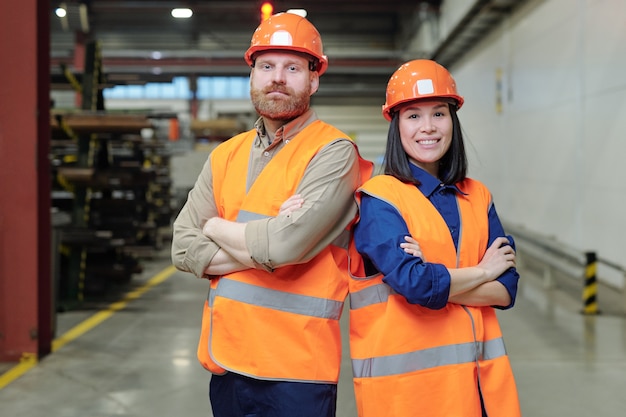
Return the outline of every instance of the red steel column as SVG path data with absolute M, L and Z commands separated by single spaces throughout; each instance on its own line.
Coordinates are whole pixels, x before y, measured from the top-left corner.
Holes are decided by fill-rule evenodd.
M 27 355 L 42 356 L 50 352 L 52 334 L 50 246 L 50 169 L 48 161 L 49 145 L 49 88 L 49 32 L 50 0 L 23 0 L 11 4 L 11 13 L 0 14 L 0 115 L 0 361 L 16 361 Z

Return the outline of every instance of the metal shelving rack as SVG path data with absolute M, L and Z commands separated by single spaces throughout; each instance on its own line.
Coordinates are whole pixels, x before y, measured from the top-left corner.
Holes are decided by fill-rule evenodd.
M 81 110 L 68 112 L 51 112 L 51 153 L 53 185 L 52 202 L 56 209 L 71 214 L 71 223 L 60 231 L 60 271 L 57 284 L 57 305 L 59 310 L 78 308 L 87 301 L 107 294 L 111 288 L 129 282 L 133 274 L 141 272 L 141 258 L 160 248 L 162 242 L 160 229 L 169 225 L 173 211 L 170 202 L 169 155 L 164 144 L 155 139 L 147 140 L 141 136 L 142 130 L 154 127 L 148 115 L 122 114 L 105 111 L 102 90 L 105 81 L 103 76 L 100 50 L 97 41 L 86 44 L 85 72 L 69 82 L 81 96 Z

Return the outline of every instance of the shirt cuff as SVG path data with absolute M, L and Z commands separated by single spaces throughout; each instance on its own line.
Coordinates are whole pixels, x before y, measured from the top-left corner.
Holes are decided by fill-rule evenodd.
M 269 258 L 268 224 L 270 219 L 262 219 L 248 222 L 245 229 L 245 241 L 252 260 L 255 264 L 255 268 L 265 270 L 271 273 L 274 269 Z
M 189 271 L 199 278 L 208 278 L 210 276 L 204 272 L 220 248 L 216 243 L 203 236 L 197 236 L 192 243 L 186 252 L 183 262 L 185 267 L 184 269 Z M 195 257 L 191 257 L 190 254 L 195 254 Z
M 515 303 L 516 297 L 519 278 L 519 275 L 515 269 L 510 269 L 498 278 L 495 280 L 503 284 L 510 296 L 511 301 L 508 306 L 493 306 L 496 308 L 503 310 L 509 309 L 513 307 Z
M 447 304 L 449 296 L 451 281 L 450 273 L 444 265 L 438 264 L 431 264 L 434 270 L 433 285 L 433 291 L 432 296 L 427 305 L 428 308 L 436 310 L 444 308 Z

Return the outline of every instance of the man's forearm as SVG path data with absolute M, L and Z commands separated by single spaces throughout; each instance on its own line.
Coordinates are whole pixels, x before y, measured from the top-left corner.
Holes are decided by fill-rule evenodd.
M 217 243 L 223 251 L 227 252 L 232 258 L 246 267 L 253 268 L 254 264 L 246 245 L 245 236 L 245 230 L 246 224 L 228 221 L 218 217 L 213 217 L 207 221 L 203 228 L 203 234 Z
M 211 260 L 210 264 L 203 272 L 211 278 L 217 277 L 222 275 L 247 269 L 250 268 L 238 261 L 227 252 L 224 250 L 220 249 Z

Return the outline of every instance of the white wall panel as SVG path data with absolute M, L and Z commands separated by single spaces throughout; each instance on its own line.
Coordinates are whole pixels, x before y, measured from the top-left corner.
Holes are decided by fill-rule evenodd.
M 626 219 L 623 214 L 626 203 L 625 165 L 626 153 L 626 82 L 623 73 L 626 62 L 626 2 L 622 0 L 545 0 L 531 2 L 511 18 L 451 70 L 467 103 L 459 114 L 467 134 L 472 176 L 484 181 L 491 189 L 500 215 L 505 220 L 551 236 L 581 250 L 594 250 L 602 257 L 623 265 L 626 253 L 621 238 L 626 231 Z M 502 68 L 503 112 L 498 114 L 493 103 L 497 94 L 496 70 Z
M 579 58 L 580 45 L 576 42 L 578 29 L 570 26 L 556 27 L 551 31 L 546 32 L 544 37 L 536 38 L 534 43 L 529 47 L 521 49 L 513 46 L 511 60 L 510 90 L 509 105 L 511 111 L 532 111 L 575 99 L 579 96 L 580 72 Z M 518 43 L 522 40 L 513 37 L 513 44 Z
M 578 13 L 581 3 L 585 0 L 535 0 L 529 2 L 512 17 L 512 26 L 508 29 L 518 42 L 513 45 L 517 49 L 531 48 L 537 43 L 544 41 L 549 41 L 550 33 L 553 33 L 555 29 L 564 29 L 569 26 L 578 26 L 579 13 Z
M 626 78 L 624 74 L 624 65 L 626 58 L 626 1 L 594 0 L 596 1 L 587 0 L 584 12 L 584 25 L 582 29 L 584 36 L 584 53 L 583 57 L 585 78 L 584 85 L 586 94 L 591 95 L 610 93 L 616 89 L 626 91 Z
M 515 142 L 511 144 L 507 164 L 509 171 L 506 184 L 500 184 L 511 191 L 507 196 L 514 197 L 512 204 L 504 207 L 516 215 L 508 220 L 514 223 L 522 224 L 532 229 L 559 235 L 567 234 L 569 242 L 572 238 L 572 226 L 576 225 L 580 216 L 580 204 L 576 202 L 581 177 L 579 152 L 575 146 L 569 146 L 569 142 L 577 135 L 575 124 L 563 124 L 562 120 L 567 120 L 575 109 L 571 106 L 555 107 L 544 113 L 522 113 L 510 117 L 507 129 L 515 133 Z
M 593 97 L 586 101 L 585 124 L 585 141 L 582 146 L 586 170 L 585 175 L 588 176 L 587 182 L 593 187 L 609 186 L 613 188 L 624 188 L 623 181 L 626 177 L 626 141 L 625 137 L 626 127 L 626 117 L 615 117 L 620 114 L 626 115 L 626 96 L 624 91 L 616 91 L 611 94 Z
M 626 217 L 624 216 L 626 200 L 626 143 L 624 134 L 626 130 L 626 90 L 616 89 L 609 93 L 588 97 L 585 103 L 585 115 L 584 142 L 582 146 L 583 163 L 585 179 L 582 185 L 581 196 L 583 200 L 584 213 L 583 234 L 585 240 L 583 245 L 593 241 L 593 246 L 602 245 L 601 255 L 621 264 L 625 264 L 626 250 L 621 239 L 626 230 Z

